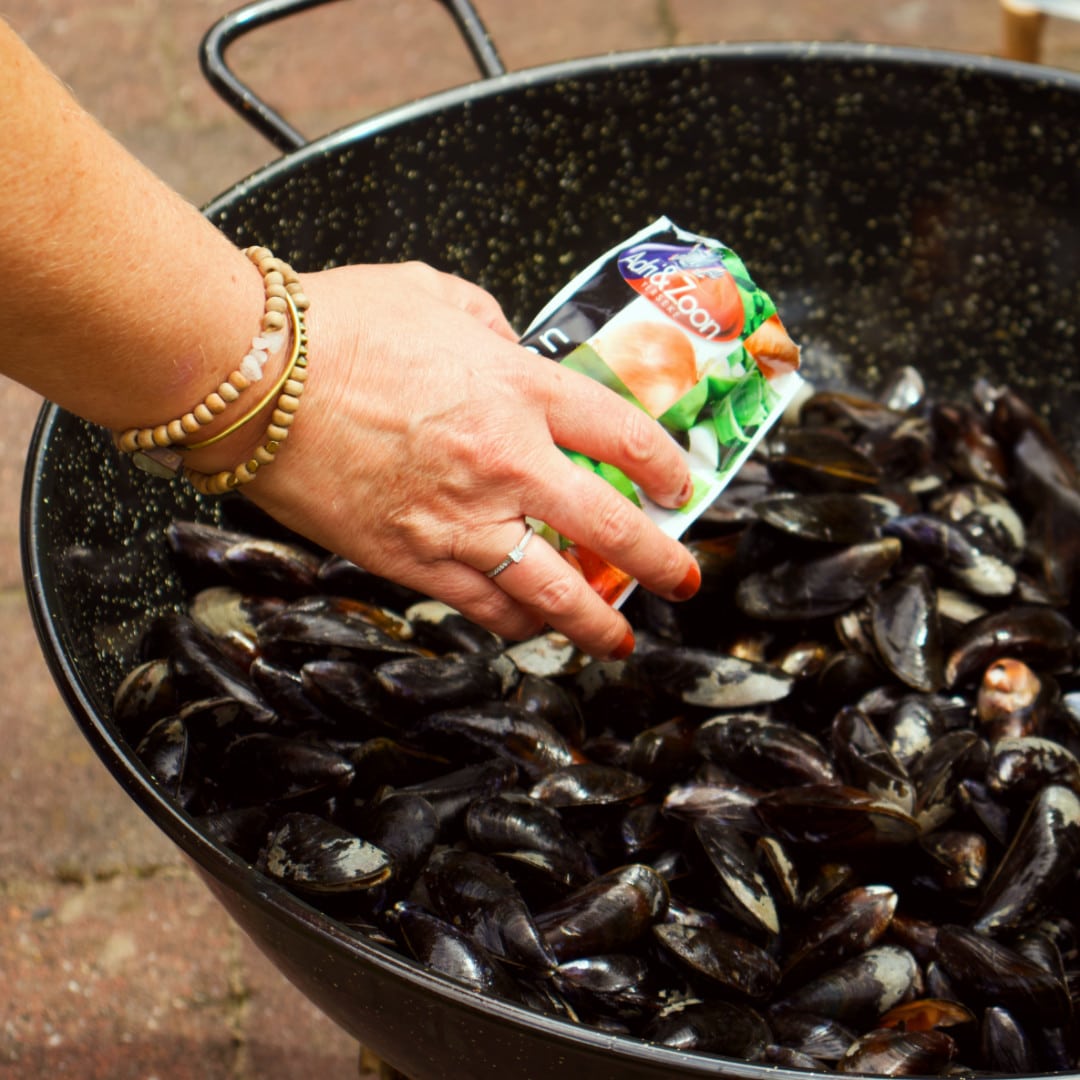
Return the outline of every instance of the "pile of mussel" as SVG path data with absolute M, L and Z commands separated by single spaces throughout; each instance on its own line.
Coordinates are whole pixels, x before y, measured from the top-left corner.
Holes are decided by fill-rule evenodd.
M 705 574 L 700 595 L 677 606 L 638 589 L 627 605 L 639 646 L 625 662 L 589 662 L 555 634 L 508 644 L 447 609 L 289 537 L 225 519 L 220 526 L 175 521 L 167 535 L 191 603 L 156 619 L 141 639 L 139 660 L 116 692 L 115 721 L 147 770 L 208 835 L 349 929 L 469 987 L 585 1025 L 691 1051 L 814 1070 L 895 1075 L 1024 1074 L 1080 1068 L 1080 650 L 1080 483 L 1074 466 L 1042 421 L 1011 388 L 978 382 L 966 401 L 930 401 L 917 372 L 907 368 L 874 398 L 823 390 L 806 397 L 688 536 Z

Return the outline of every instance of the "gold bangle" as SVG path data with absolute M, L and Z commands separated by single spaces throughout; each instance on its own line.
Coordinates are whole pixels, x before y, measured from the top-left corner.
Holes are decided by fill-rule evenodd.
M 260 469 L 272 463 L 287 437 L 305 385 L 307 376 L 307 337 L 303 313 L 291 295 L 286 297 L 286 307 L 293 329 L 293 345 L 274 416 L 264 433 L 263 441 L 250 458 L 231 469 L 213 473 L 205 473 L 189 468 L 184 468 L 184 476 L 196 490 L 205 495 L 223 494 L 253 480 Z M 288 416 L 288 421 L 284 425 L 277 423 L 278 416 Z
M 294 324 L 294 339 L 292 351 L 281 374 L 261 400 L 249 411 L 224 429 L 200 442 L 183 444 L 180 448 L 184 452 L 205 448 L 225 439 L 258 415 L 277 397 L 285 383 L 291 376 L 297 360 L 297 353 Z
M 135 462 L 145 469 L 147 462 L 170 460 L 175 455 L 154 453 L 180 443 L 213 421 L 254 382 L 260 380 L 266 360 L 281 347 L 276 338 L 286 329 L 286 301 L 291 300 L 298 310 L 306 310 L 308 303 L 297 274 L 287 263 L 273 256 L 269 249 L 255 246 L 245 249 L 244 253 L 262 274 L 265 293 L 264 311 L 259 334 L 252 338 L 252 346 L 237 368 L 200 402 L 185 414 L 167 423 L 143 428 L 132 428 L 115 435 L 116 445 L 122 452 L 135 455 Z M 257 414 L 279 390 L 277 385 L 247 417 Z M 236 429 L 232 427 L 213 438 L 194 445 L 201 446 L 211 445 Z M 159 468 L 151 467 L 149 471 L 158 472 Z

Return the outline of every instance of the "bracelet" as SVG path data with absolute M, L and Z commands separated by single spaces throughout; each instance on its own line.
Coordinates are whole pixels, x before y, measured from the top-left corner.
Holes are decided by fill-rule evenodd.
M 223 413 L 252 383 L 261 380 L 267 359 L 284 344 L 289 300 L 301 311 L 306 310 L 308 303 L 297 274 L 287 263 L 277 258 L 265 247 L 252 246 L 243 252 L 258 268 L 264 279 L 265 303 L 259 334 L 252 338 L 251 348 L 234 371 L 189 412 L 165 424 L 144 428 L 131 428 L 116 436 L 116 445 L 123 453 L 136 454 L 178 444 Z M 226 436 L 260 412 L 279 389 L 276 385 L 266 397 L 239 422 L 226 431 L 194 446 L 205 446 Z M 149 460 L 143 455 L 137 455 L 136 463 L 145 469 Z M 150 460 L 161 463 L 162 454 Z M 149 471 L 160 471 L 152 466 Z
M 281 382 L 281 391 L 260 445 L 256 449 L 251 457 L 230 470 L 213 473 L 203 473 L 190 468 L 184 468 L 184 476 L 198 492 L 204 495 L 216 495 L 223 494 L 254 479 L 259 469 L 272 463 L 281 446 L 287 438 L 305 386 L 307 375 L 307 337 L 303 311 L 290 295 L 284 300 L 293 330 L 293 345 Z M 252 413 L 237 423 L 235 427 L 251 418 Z
M 279 377 L 264 396 L 247 412 L 227 427 L 210 437 L 195 443 L 187 443 L 180 447 L 183 452 L 200 449 L 213 445 L 229 436 L 260 414 L 263 410 L 281 391 L 285 383 L 289 378 L 293 368 L 291 358 L 286 363 Z

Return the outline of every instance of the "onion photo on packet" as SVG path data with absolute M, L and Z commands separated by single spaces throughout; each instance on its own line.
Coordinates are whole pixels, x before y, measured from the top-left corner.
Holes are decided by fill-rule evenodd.
M 601 476 L 644 511 L 667 535 L 678 539 L 719 495 L 804 384 L 798 373 L 799 348 L 786 332 L 771 298 L 754 282 L 740 257 L 720 241 L 684 229 L 663 216 L 603 254 L 574 278 L 537 314 L 520 341 L 525 347 L 599 381 L 659 421 L 682 448 L 693 479 L 693 496 L 675 511 L 656 505 L 619 469 L 576 452 L 565 451 L 572 460 Z M 532 520 L 532 527 L 583 573 L 595 591 L 617 608 L 627 599 L 637 582 L 628 574 L 543 523 Z

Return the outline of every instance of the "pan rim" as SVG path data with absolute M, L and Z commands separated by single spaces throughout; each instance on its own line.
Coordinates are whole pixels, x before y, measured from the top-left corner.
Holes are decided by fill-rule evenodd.
M 218 217 L 238 198 L 308 161 L 356 144 L 397 127 L 502 94 L 630 68 L 658 68 L 695 62 L 728 60 L 863 65 L 874 62 L 893 67 L 936 69 L 954 74 L 990 75 L 1038 89 L 1059 89 L 1080 94 L 1080 72 L 1004 59 L 1000 57 L 949 50 L 873 43 L 796 41 L 701 44 L 619 51 L 515 70 L 495 77 L 478 80 L 397 105 L 327 133 L 259 168 L 210 201 L 201 210 L 210 219 Z

